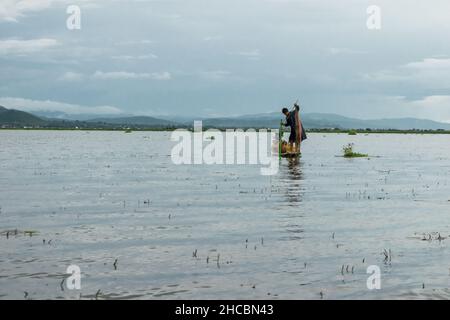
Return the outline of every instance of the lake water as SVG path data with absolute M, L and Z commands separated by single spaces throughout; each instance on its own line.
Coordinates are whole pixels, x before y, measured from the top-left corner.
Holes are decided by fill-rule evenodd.
M 4 131 L 0 135 L 0 298 L 6 299 L 223 299 L 361 299 L 450 298 L 450 135 L 381 135 L 310 134 L 303 146 L 303 156 L 299 161 L 282 159 L 278 175 L 262 177 L 259 166 L 241 165 L 174 165 L 171 160 L 170 132 L 136 132 Z M 63 283 L 68 265 L 78 265 L 82 271 L 81 290 L 69 290 Z M 367 289 L 367 268 L 371 265 L 379 266 L 381 273 L 381 290 Z M 370 159 L 347 159 L 340 157 L 342 146 L 354 142 L 356 151 L 370 154 Z

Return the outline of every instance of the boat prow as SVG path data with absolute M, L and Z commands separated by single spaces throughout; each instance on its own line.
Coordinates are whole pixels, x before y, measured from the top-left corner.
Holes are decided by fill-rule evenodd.
M 279 155 L 283 158 L 294 158 L 299 157 L 301 156 L 301 152 L 297 152 L 293 153 L 290 152 L 286 153 L 282 153 Z

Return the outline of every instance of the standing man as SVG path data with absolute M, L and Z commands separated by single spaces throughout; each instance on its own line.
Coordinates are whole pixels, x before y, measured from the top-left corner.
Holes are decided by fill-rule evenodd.
M 303 127 L 299 114 L 300 107 L 296 102 L 294 105 L 294 110 L 290 111 L 286 108 L 282 108 L 282 112 L 286 117 L 286 123 L 283 125 L 291 127 L 291 132 L 289 138 L 289 142 L 291 150 L 295 150 L 296 152 L 300 152 L 300 148 L 301 142 L 307 138 L 306 134 Z M 295 149 L 293 148 L 295 142 Z
M 297 141 L 297 131 L 296 116 L 295 111 L 291 112 L 286 108 L 282 108 L 282 112 L 286 117 L 286 123 L 283 125 L 290 128 L 289 145 L 291 150 L 295 150 L 294 147 L 294 143 L 298 142 Z

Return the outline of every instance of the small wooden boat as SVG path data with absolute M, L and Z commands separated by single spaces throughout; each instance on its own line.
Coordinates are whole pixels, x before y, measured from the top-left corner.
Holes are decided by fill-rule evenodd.
M 281 153 L 280 156 L 282 158 L 294 158 L 299 157 L 301 156 L 301 152 L 288 152 L 284 153 Z

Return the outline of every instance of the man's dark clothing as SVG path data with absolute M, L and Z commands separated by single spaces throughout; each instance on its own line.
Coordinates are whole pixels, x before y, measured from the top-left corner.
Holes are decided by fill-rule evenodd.
M 289 142 L 291 143 L 295 143 L 297 138 L 296 131 L 297 130 L 296 121 L 295 112 L 289 112 L 289 114 L 286 118 L 286 122 L 285 124 L 286 128 L 288 125 L 291 129 L 291 132 L 289 138 Z

